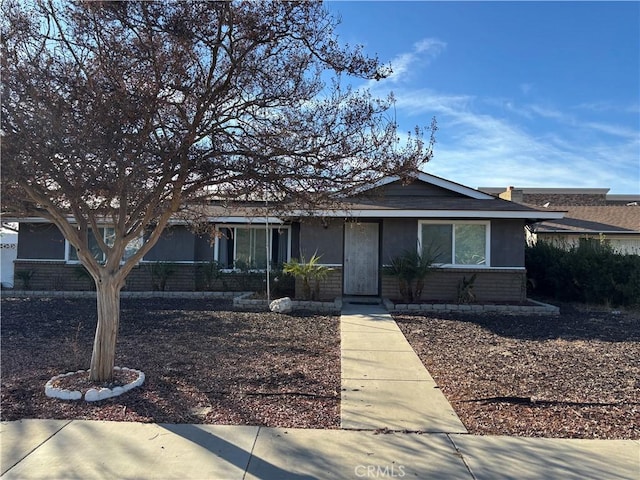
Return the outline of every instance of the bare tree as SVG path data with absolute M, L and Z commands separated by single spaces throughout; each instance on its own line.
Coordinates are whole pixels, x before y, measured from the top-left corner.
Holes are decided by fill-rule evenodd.
M 366 92 L 343 87 L 342 76 L 382 80 L 390 71 L 375 59 L 365 56 L 359 48 L 341 47 L 335 34 L 336 21 L 316 2 L 69 2 L 46 0 L 27 2 L 9 0 L 2 3 L 2 166 L 3 210 L 19 215 L 38 215 L 56 224 L 96 283 L 98 318 L 90 374 L 92 380 L 107 381 L 113 374 L 120 305 L 120 292 L 130 271 L 155 244 L 170 218 L 189 206 L 201 204 L 211 197 L 246 198 L 266 187 L 273 198 L 308 206 L 327 199 L 328 192 L 343 194 L 384 174 L 412 171 L 430 158 L 432 142 L 424 142 L 421 129 L 399 146 L 396 124 L 386 115 L 392 99 L 376 100 Z M 96 243 L 99 255 L 89 247 Z

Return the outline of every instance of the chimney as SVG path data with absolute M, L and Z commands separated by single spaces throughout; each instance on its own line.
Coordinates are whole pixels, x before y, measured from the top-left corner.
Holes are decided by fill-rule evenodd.
M 499 198 L 518 203 L 523 203 L 523 189 L 515 189 L 514 186 L 509 186 L 503 193 L 499 194 Z

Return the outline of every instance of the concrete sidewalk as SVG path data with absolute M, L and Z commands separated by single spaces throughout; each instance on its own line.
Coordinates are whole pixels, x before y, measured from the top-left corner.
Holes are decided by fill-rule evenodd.
M 3 479 L 257 479 L 273 480 L 300 479 L 414 478 L 421 479 L 593 479 L 630 480 L 640 478 L 640 440 L 609 441 L 477 436 L 469 435 L 455 413 L 390 316 L 379 306 L 345 304 L 341 321 L 342 349 L 342 430 L 320 430 L 270 428 L 251 426 L 147 424 L 140 423 L 54 420 L 27 420 L 0 423 L 0 474 Z
M 465 434 L 429 434 L 401 433 L 378 434 L 368 431 L 282 429 L 245 426 L 151 424 L 115 422 L 39 420 L 26 420 L 1 424 L 2 457 L 2 479 L 260 479 L 271 480 L 294 479 L 351 479 L 366 478 L 475 479 L 638 479 L 640 441 L 609 441 L 470 436 Z

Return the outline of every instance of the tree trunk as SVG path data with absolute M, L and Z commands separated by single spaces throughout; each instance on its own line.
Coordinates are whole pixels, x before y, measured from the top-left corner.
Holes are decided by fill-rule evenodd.
M 120 293 L 121 287 L 120 283 L 112 274 L 96 283 L 97 309 L 98 318 L 90 369 L 90 379 L 93 381 L 106 382 L 111 380 L 113 376 L 113 368 L 115 364 L 115 353 L 117 336 L 119 324 L 120 304 Z

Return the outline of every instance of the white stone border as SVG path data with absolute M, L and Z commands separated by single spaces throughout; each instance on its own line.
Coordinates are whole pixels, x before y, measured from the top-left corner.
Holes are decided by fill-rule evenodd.
M 132 389 L 140 386 L 144 383 L 145 375 L 142 371 L 129 368 L 116 366 L 113 370 L 129 371 L 137 374 L 137 378 L 132 382 L 123 386 L 114 387 L 113 389 L 107 388 L 90 388 L 84 395 L 84 399 L 89 402 L 98 401 L 118 396 Z M 79 370 L 75 372 L 70 372 L 52 377 L 45 385 L 45 395 L 49 397 L 65 400 L 80 400 L 83 396 L 82 392 L 75 390 L 70 390 L 54 387 L 53 382 L 58 379 L 88 372 L 85 370 Z

